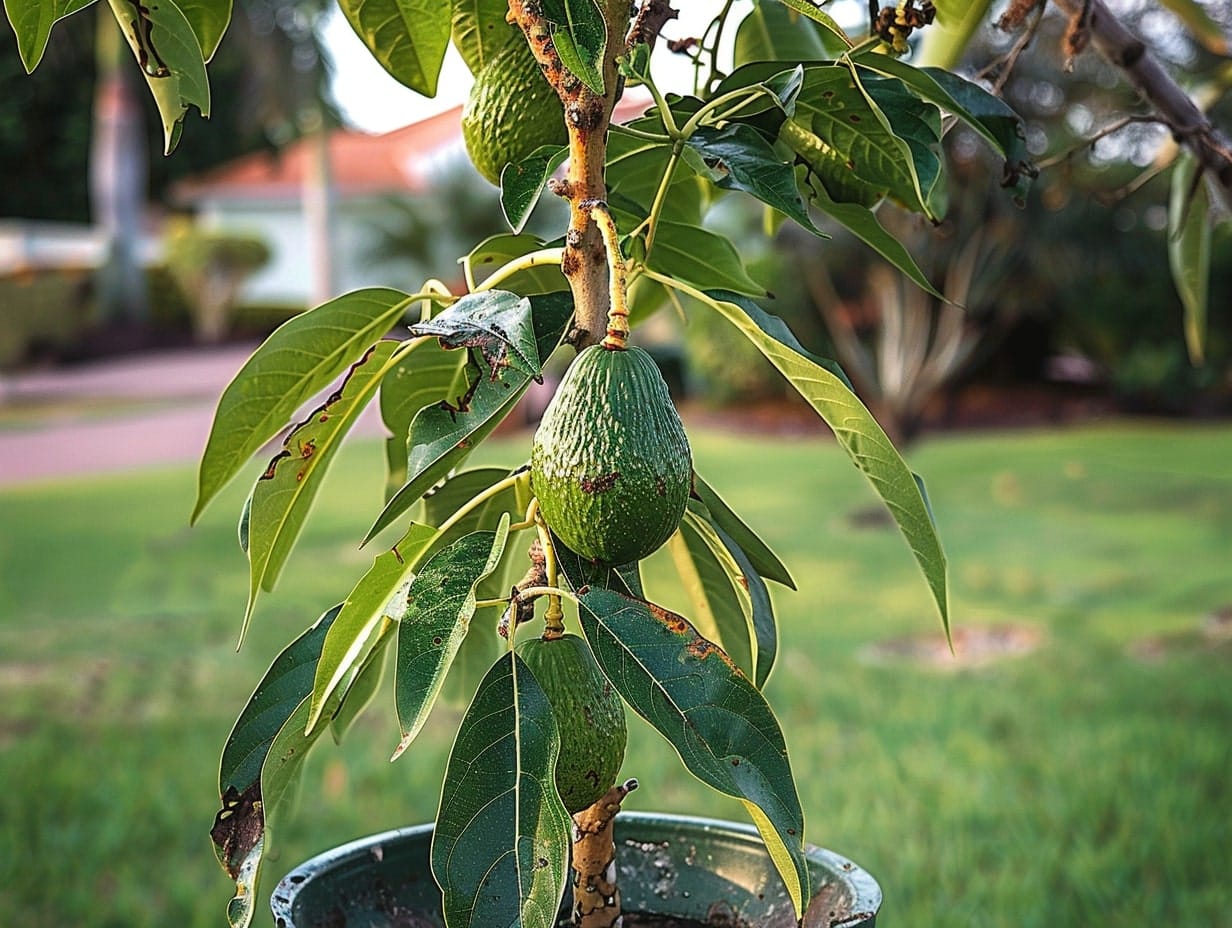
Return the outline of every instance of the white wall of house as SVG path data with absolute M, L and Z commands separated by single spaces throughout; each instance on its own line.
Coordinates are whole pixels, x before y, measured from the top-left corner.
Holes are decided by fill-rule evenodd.
M 257 236 L 264 240 L 271 250 L 270 261 L 246 282 L 240 296 L 242 303 L 308 304 L 311 298 L 312 275 L 308 266 L 308 233 L 299 199 L 271 200 L 207 198 L 199 202 L 199 221 L 207 228 Z M 332 234 L 335 262 L 332 274 L 338 294 L 363 287 L 390 284 L 387 270 L 372 260 L 371 255 L 375 234 L 370 221 L 380 197 L 365 196 L 343 199 L 335 204 Z

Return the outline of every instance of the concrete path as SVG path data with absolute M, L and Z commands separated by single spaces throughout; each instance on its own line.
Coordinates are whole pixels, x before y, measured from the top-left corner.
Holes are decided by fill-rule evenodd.
M 61 368 L 0 376 L 0 487 L 74 476 L 132 470 L 144 467 L 196 461 L 203 450 L 219 395 L 256 346 L 244 345 L 148 354 Z M 355 428 L 363 434 L 382 434 L 378 413 L 368 409 Z

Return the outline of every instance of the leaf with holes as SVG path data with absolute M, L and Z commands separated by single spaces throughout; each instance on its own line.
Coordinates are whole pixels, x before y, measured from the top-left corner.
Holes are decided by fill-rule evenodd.
M 508 537 L 509 517 L 505 515 L 495 532 L 474 532 L 463 537 L 435 555 L 425 564 L 412 581 L 406 595 L 406 608 L 399 624 L 395 685 L 396 705 L 402 738 L 392 758 L 397 759 L 409 746 L 430 714 L 453 660 L 467 633 L 476 605 L 476 587 L 499 563 Z
M 254 487 L 248 524 L 248 557 L 250 565 L 250 588 L 241 642 L 260 591 L 272 589 L 301 532 L 311 506 L 344 438 L 375 393 L 390 365 L 390 360 L 400 342 L 382 341 L 371 347 L 367 354 L 352 367 L 341 387 L 291 432 Z
M 490 928 L 495 925 L 517 925 L 521 928 L 553 928 L 565 886 L 571 820 L 556 791 L 554 772 L 561 741 L 547 696 L 521 659 L 510 650 L 500 657 L 482 681 L 462 721 L 448 763 L 431 848 L 432 871 L 443 892 L 443 913 L 450 928 Z
M 171 0 L 146 5 L 124 0 L 109 0 L 113 13 L 138 63 L 159 111 L 164 133 L 164 153 L 169 154 L 176 146 L 189 105 L 196 106 L 204 118 L 210 115 L 210 93 L 203 52 L 193 28 L 177 4 Z
M 581 594 L 579 614 L 582 628 L 600 667 L 626 702 L 669 741 L 690 773 L 714 789 L 746 802 L 792 899 L 798 917 L 804 912 L 804 902 L 810 898 L 810 876 L 803 852 L 803 816 L 780 727 L 764 697 L 723 651 L 700 636 L 684 618 L 647 603 L 594 587 Z
M 488 366 L 493 381 L 502 368 L 511 367 L 539 382 L 541 366 L 531 316 L 531 301 L 527 298 L 504 290 L 488 290 L 465 295 L 433 318 L 409 326 L 413 336 L 436 336 L 444 348 L 471 348 L 479 352 Z
M 407 295 L 393 289 L 376 288 L 352 292 L 305 312 L 284 323 L 255 351 L 221 395 L 199 470 L 197 500 L 191 517 L 194 522 L 207 504 L 263 445 L 281 429 L 301 407 L 360 359 L 372 344 L 388 332 L 401 317 L 407 305 Z
M 421 410 L 412 423 L 408 443 L 410 448 L 407 481 L 389 500 L 364 539 L 369 540 L 410 508 L 429 489 L 467 455 L 472 447 L 487 436 L 512 410 L 532 379 L 521 371 L 506 369 L 498 380 L 479 379 L 463 409 L 447 406 L 431 406 Z M 566 294 L 547 294 L 530 297 L 537 356 L 546 359 L 559 343 L 572 315 L 572 298 Z

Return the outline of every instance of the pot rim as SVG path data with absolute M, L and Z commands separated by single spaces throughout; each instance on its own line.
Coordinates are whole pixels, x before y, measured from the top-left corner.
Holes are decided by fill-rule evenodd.
M 370 854 L 372 847 L 402 840 L 421 838 L 432 833 L 435 822 L 397 828 L 361 837 L 326 850 L 301 863 L 282 878 L 272 893 L 271 905 L 276 925 L 280 918 L 290 919 L 296 896 L 317 876 L 331 866 L 345 860 Z M 882 889 L 872 874 L 848 858 L 826 848 L 806 843 L 806 856 L 834 874 L 849 889 L 853 916 L 830 926 L 836 928 L 860 923 L 879 911 L 883 900 Z M 704 817 L 645 811 L 619 812 L 617 823 L 618 831 L 625 832 L 646 826 L 688 829 L 765 849 L 760 833 L 751 824 Z

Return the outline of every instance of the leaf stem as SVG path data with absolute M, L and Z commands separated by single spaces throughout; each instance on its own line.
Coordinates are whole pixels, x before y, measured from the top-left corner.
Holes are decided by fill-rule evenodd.
M 654 242 L 658 220 L 666 201 L 667 194 L 675 174 L 685 142 L 677 139 L 670 156 L 645 223 L 647 229 L 645 243 L 645 254 L 643 261 L 648 261 Z
M 535 522 L 544 556 L 544 573 L 549 587 L 556 587 L 558 583 L 558 570 L 556 554 L 550 533 L 541 515 L 536 512 Z M 549 640 L 560 638 L 565 634 L 560 596 L 549 594 L 549 604 L 544 616 L 545 628 L 543 638 Z
M 609 273 L 609 291 L 610 295 L 606 331 L 601 343 L 603 347 L 613 351 L 626 349 L 629 331 L 627 298 L 626 267 L 621 253 L 618 229 L 607 205 L 600 201 L 589 201 L 582 206 L 589 211 L 590 218 L 600 229 L 606 249 Z
M 447 531 L 455 526 L 468 514 L 500 493 L 515 486 L 523 475 L 520 471 L 506 477 L 479 493 L 457 510 L 437 528 L 438 537 L 445 535 Z
M 468 282 L 468 288 L 473 292 L 480 292 L 490 290 L 519 272 L 550 265 L 560 266 L 565 248 L 548 248 L 528 253 L 512 260 L 501 266 L 479 284 L 473 284 L 473 277 Z

